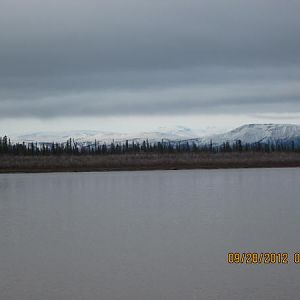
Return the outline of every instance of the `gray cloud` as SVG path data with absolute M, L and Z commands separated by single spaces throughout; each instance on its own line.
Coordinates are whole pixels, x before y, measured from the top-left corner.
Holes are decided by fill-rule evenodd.
M 49 117 L 64 116 L 89 116 L 155 114 L 160 115 L 164 114 L 225 113 L 242 113 L 246 111 L 247 113 L 274 112 L 292 112 L 299 111 L 300 106 L 299 99 L 299 81 L 286 81 L 282 80 L 281 82 L 252 82 L 250 86 L 248 82 L 229 83 L 221 84 L 198 84 L 180 85 L 147 89 L 120 89 L 92 90 L 70 93 L 59 93 L 54 96 L 42 98 L 38 97 L 34 99 L 18 99 L 2 101 L 0 115 L 0 117 L 11 116 L 25 116 L 29 117 L 40 116 L 45 118 Z
M 58 0 L 47 1 L 29 0 L 22 2 L 15 0 L 2 0 L 0 6 L 0 117 L 49 117 L 79 115 L 179 114 L 200 113 L 231 113 L 300 112 L 300 35 L 300 2 L 296 0 L 279 1 L 275 0 L 258 1 L 234 0 L 223 1 L 211 0 L 198 1 L 160 0 L 147 1 L 139 0 L 112 0 L 108 1 Z

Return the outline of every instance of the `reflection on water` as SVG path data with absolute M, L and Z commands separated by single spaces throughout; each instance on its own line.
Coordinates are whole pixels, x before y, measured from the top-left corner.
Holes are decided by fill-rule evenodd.
M 20 174 L 0 175 L 0 288 L 1 300 L 20 299 L 24 300 L 45 299 L 178 299 L 296 299 L 300 293 L 299 279 L 300 265 L 229 265 L 226 261 L 227 252 L 234 251 L 274 252 L 285 251 L 292 253 L 300 249 L 300 200 L 299 195 L 300 169 L 252 169 L 248 170 L 215 170 L 79 173 L 43 174 Z

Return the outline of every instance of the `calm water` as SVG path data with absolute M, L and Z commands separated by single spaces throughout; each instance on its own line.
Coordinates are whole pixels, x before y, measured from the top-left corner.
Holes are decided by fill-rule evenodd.
M 300 250 L 300 169 L 253 169 L 249 170 L 216 170 L 80 173 L 0 175 L 0 298 L 6 300 L 15 299 L 26 300 L 53 299 L 57 300 L 98 299 L 247 299 L 297 299 L 300 294 L 300 264 L 278 265 L 230 265 L 226 262 L 227 252 L 236 251 L 271 252 L 288 251 L 292 261 L 292 253 Z

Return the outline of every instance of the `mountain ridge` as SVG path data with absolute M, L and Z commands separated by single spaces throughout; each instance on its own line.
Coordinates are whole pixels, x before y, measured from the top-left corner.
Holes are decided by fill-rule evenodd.
M 224 142 L 235 143 L 238 139 L 243 143 L 259 143 L 257 142 L 266 143 L 275 143 L 279 141 L 284 142 L 296 141 L 300 144 L 300 125 L 292 124 L 277 124 L 270 123 L 266 124 L 247 124 L 243 125 L 225 133 L 213 135 L 203 139 L 201 142 L 208 143 L 211 139 L 213 143 L 218 145 Z
M 96 140 L 103 143 L 118 142 L 123 142 L 126 140 L 133 140 L 142 141 L 148 139 L 149 142 L 157 142 L 162 140 L 171 141 L 189 140 L 198 144 L 208 144 L 212 142 L 215 145 L 219 145 L 225 142 L 233 143 L 239 140 L 243 143 L 255 143 L 260 142 L 264 143 L 289 142 L 293 141 L 300 145 L 300 125 L 292 124 L 276 124 L 272 123 L 262 124 L 256 124 L 252 123 L 243 125 L 223 133 L 206 135 L 201 136 L 196 132 L 189 128 L 181 126 L 176 127 L 172 129 L 162 127 L 155 131 L 135 133 L 122 133 L 106 131 L 88 130 L 78 130 L 59 132 L 37 132 L 30 134 L 16 136 L 11 139 L 15 142 L 23 142 L 28 143 L 32 142 L 45 143 L 51 143 L 53 142 L 64 143 L 70 138 L 77 142 L 82 143 L 94 142 Z

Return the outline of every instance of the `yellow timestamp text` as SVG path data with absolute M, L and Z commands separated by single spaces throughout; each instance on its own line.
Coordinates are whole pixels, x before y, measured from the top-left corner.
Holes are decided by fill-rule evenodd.
M 230 264 L 286 264 L 290 263 L 289 257 L 290 259 L 290 257 L 289 253 L 285 252 L 229 252 L 227 255 L 227 262 Z M 291 262 L 296 264 L 300 264 L 300 252 L 295 252 L 292 254 L 292 258 Z

